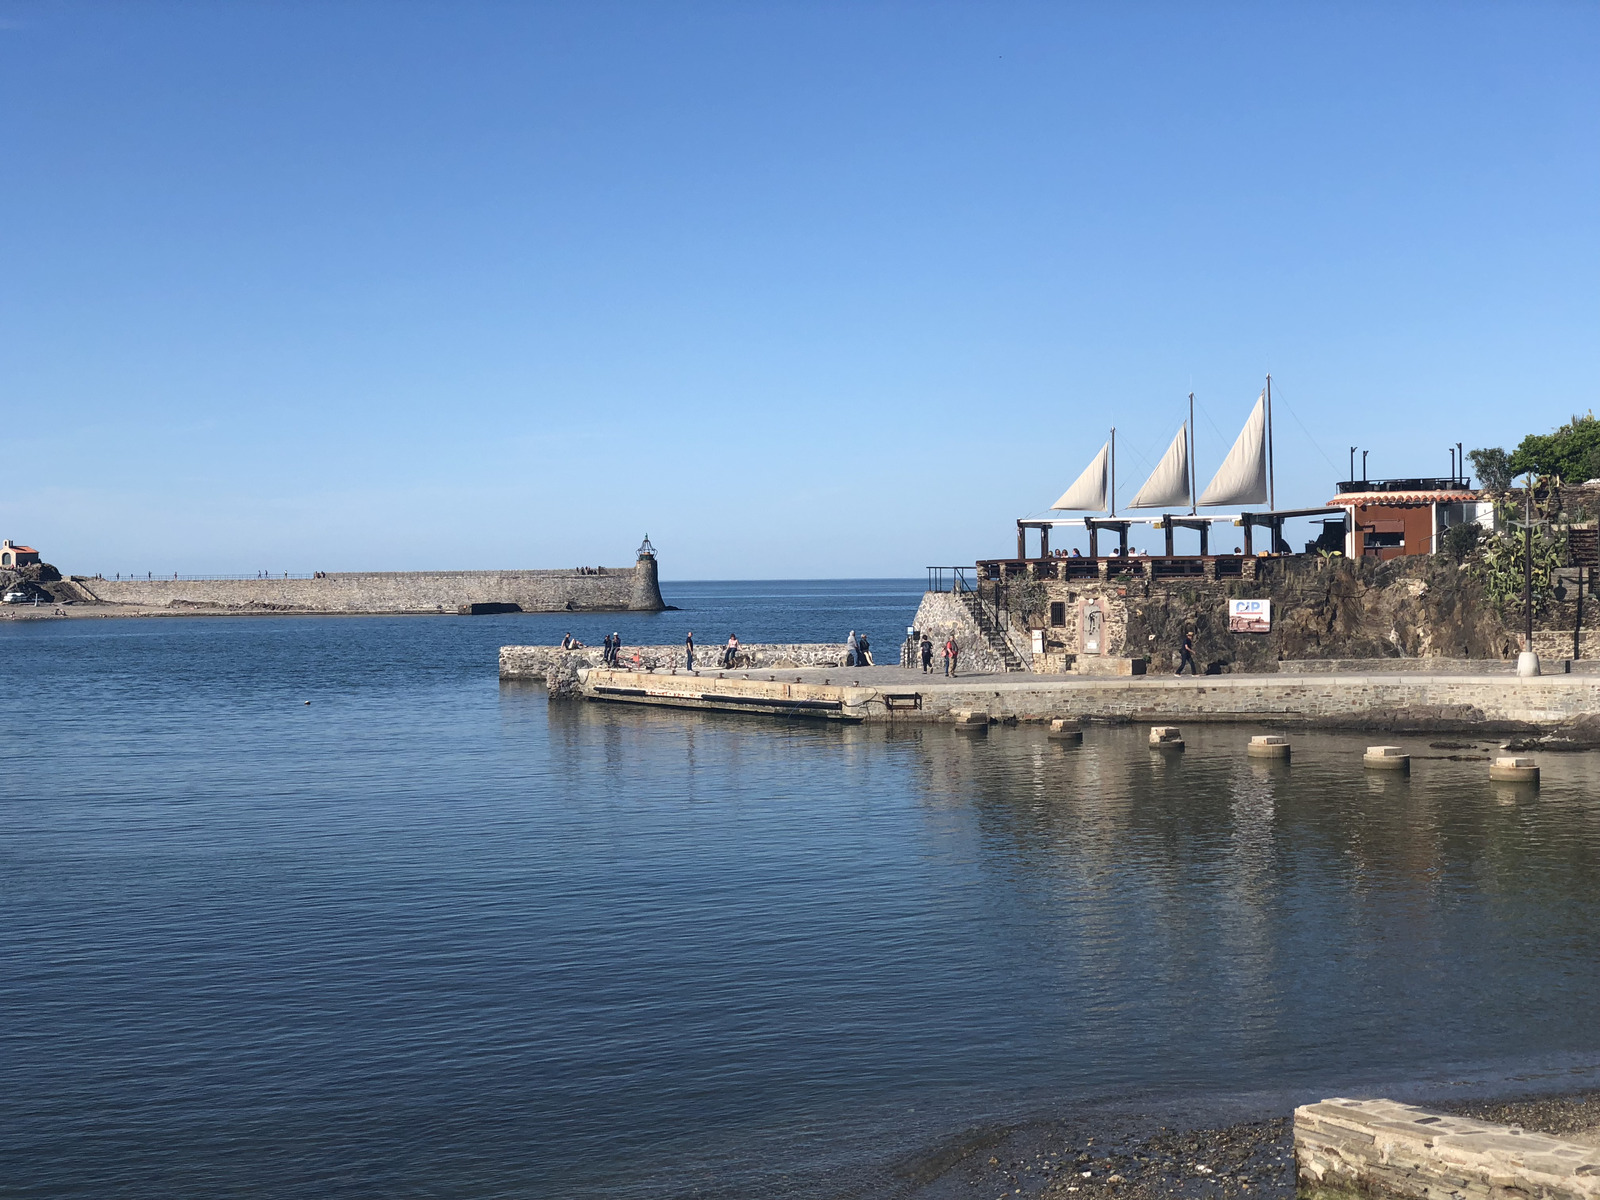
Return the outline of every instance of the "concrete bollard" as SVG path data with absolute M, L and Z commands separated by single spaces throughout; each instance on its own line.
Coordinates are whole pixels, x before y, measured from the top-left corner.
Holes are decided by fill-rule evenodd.
M 1257 735 L 1252 737 L 1246 749 L 1248 757 L 1286 761 L 1290 758 L 1291 748 L 1289 740 L 1281 735 Z
M 1397 746 L 1380 745 L 1367 747 L 1362 759 L 1363 765 L 1366 769 L 1409 772 L 1410 764 L 1410 756 Z
M 1081 742 L 1083 735 L 1082 727 L 1077 721 L 1067 718 L 1060 718 L 1051 720 L 1048 735 L 1049 739 L 1066 742 Z
M 952 715 L 957 728 L 965 732 L 982 733 L 987 733 L 989 724 L 989 716 L 986 711 L 978 710 L 955 710 Z
M 1495 781 L 1539 784 L 1540 770 L 1534 758 L 1517 756 L 1498 756 L 1490 762 L 1490 779 Z
M 1184 750 L 1184 743 L 1179 727 L 1171 726 L 1154 726 L 1150 728 L 1149 739 L 1149 744 L 1152 749 L 1163 750 Z

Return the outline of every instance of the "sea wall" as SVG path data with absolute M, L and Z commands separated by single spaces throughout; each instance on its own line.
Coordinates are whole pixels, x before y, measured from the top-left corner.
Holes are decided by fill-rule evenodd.
M 585 573 L 574 570 L 525 570 L 433 572 L 330 572 L 311 579 L 182 580 L 110 580 L 73 576 L 72 583 L 100 603 L 203 612 L 408 613 L 455 613 L 472 604 L 513 604 L 528 612 L 579 611 L 658 611 L 665 607 L 660 596 L 655 559 L 646 557 L 630 568 L 594 568 Z
M 1396 1195 L 1428 1200 L 1451 1196 L 1460 1200 L 1597 1200 L 1600 1196 L 1600 1149 L 1517 1128 L 1434 1112 L 1387 1100 L 1353 1100 L 1334 1098 L 1296 1109 L 1294 1118 L 1296 1166 L 1301 1195 Z
M 745 711 L 762 699 L 841 704 L 840 717 L 853 720 L 942 721 L 964 710 L 983 711 L 993 720 L 1069 718 L 1178 724 L 1197 721 L 1421 733 L 1466 730 L 1475 734 L 1581 728 L 1592 740 L 1595 714 L 1600 713 L 1600 676 L 1563 674 L 1524 679 L 1513 675 L 1229 675 L 1206 678 L 1142 677 L 1066 678 L 1014 673 L 947 680 L 906 671 L 902 680 L 857 686 L 853 679 L 834 679 L 828 684 L 730 676 L 709 681 L 703 676 L 583 669 L 578 692 L 591 699 L 622 698 L 598 689 L 641 690 L 632 701 Z
M 501 647 L 499 658 L 499 672 L 502 679 L 543 680 L 561 669 L 598 667 L 602 665 L 603 648 L 589 647 L 576 650 L 563 650 L 558 646 L 513 646 Z M 766 669 L 792 669 L 802 667 L 834 667 L 844 664 L 848 648 L 842 644 L 752 644 L 740 646 L 735 668 Z M 639 670 L 645 672 L 685 669 L 685 648 L 681 645 L 666 646 L 623 646 L 622 663 L 632 669 L 637 656 Z M 721 666 L 724 646 L 713 644 L 696 648 L 696 669 L 715 670 Z

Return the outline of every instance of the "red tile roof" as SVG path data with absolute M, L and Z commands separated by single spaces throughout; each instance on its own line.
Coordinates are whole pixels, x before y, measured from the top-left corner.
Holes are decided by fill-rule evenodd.
M 1369 492 L 1342 494 L 1327 502 L 1327 506 L 1354 506 L 1380 507 L 1386 504 L 1410 504 L 1468 502 L 1479 499 L 1478 493 L 1470 491 L 1416 491 L 1412 492 Z

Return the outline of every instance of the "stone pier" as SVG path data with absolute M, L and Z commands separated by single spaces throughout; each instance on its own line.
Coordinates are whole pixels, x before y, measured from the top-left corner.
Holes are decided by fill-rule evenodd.
M 760 666 L 725 671 L 719 668 L 716 647 L 690 672 L 684 671 L 681 648 L 668 648 L 656 670 L 633 669 L 626 647 L 621 670 L 600 667 L 598 651 L 580 651 L 572 693 L 590 700 L 749 712 L 771 710 L 772 700 L 827 702 L 814 712 L 846 721 L 949 721 L 957 710 L 985 711 L 995 720 L 1045 721 L 1058 718 L 1157 723 L 1236 722 L 1285 727 L 1372 729 L 1397 732 L 1532 732 L 1563 728 L 1600 715 L 1600 675 L 1567 674 L 1522 678 L 1512 675 L 1401 673 L 1333 673 L 1269 675 L 1093 677 L 1023 673 L 965 675 L 951 679 L 903 667 L 843 667 L 843 647 L 745 647 L 752 654 L 772 653 Z M 539 647 L 506 647 L 500 652 L 503 678 L 537 678 L 555 651 Z

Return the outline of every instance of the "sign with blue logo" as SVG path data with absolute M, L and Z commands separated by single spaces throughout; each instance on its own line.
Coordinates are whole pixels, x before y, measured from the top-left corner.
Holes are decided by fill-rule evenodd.
M 1230 632 L 1259 633 L 1271 632 L 1271 601 L 1267 599 L 1233 599 L 1228 602 L 1228 624 Z

